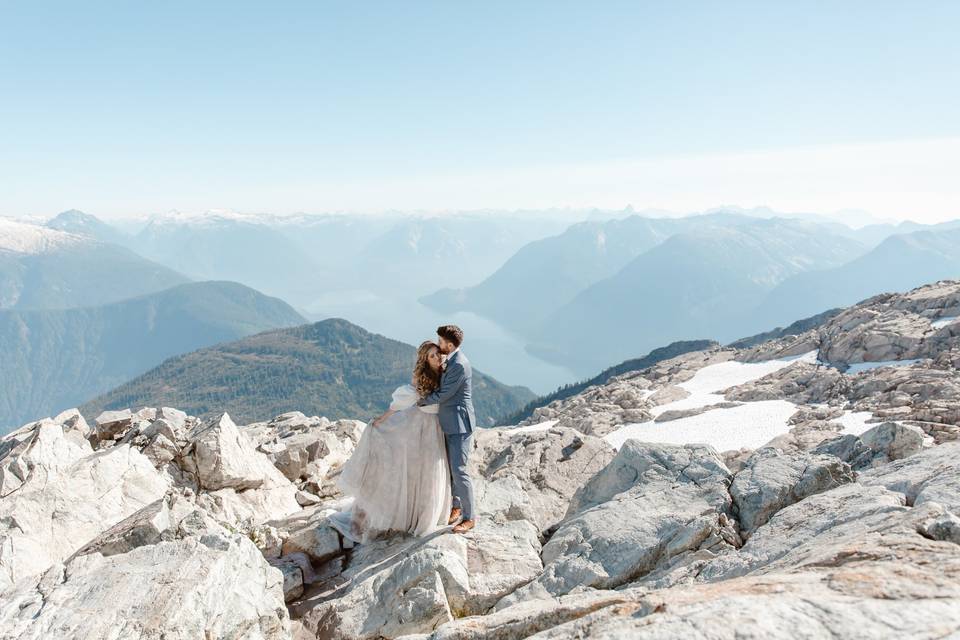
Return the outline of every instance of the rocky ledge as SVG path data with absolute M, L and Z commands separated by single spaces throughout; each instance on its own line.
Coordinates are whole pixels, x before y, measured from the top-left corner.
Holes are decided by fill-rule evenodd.
M 89 443 L 109 422 L 88 431 L 75 413 L 31 424 L 3 440 L 0 567 L 5 584 L 0 611 L 0 637 L 35 638 L 390 638 L 417 634 L 436 638 L 609 637 L 793 637 L 799 627 L 811 637 L 877 637 L 896 627 L 912 637 L 940 637 L 960 631 L 960 443 L 933 445 L 915 428 L 884 422 L 859 435 L 831 437 L 808 450 L 763 447 L 750 454 L 735 473 L 710 446 L 657 444 L 628 439 L 617 451 L 602 439 L 562 427 L 534 430 L 507 428 L 480 431 L 472 469 L 479 482 L 480 526 L 464 537 L 443 531 L 423 539 L 400 537 L 351 548 L 325 522 L 338 500 L 299 487 L 328 487 L 353 440 L 352 426 L 287 414 L 270 424 L 236 427 L 226 415 L 204 424 L 165 408 L 136 414 L 118 440 L 95 449 Z M 171 426 L 171 435 L 168 456 L 157 456 L 159 432 Z M 289 464 L 302 453 L 299 475 Z

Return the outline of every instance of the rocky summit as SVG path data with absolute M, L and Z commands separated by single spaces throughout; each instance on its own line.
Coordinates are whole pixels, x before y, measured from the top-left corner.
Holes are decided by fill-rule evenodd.
M 611 379 L 541 408 L 522 425 L 479 430 L 471 462 L 479 505 L 478 527 L 465 536 L 442 530 L 423 539 L 400 536 L 351 547 L 326 521 L 344 503 L 335 480 L 367 425 L 288 412 L 265 422 L 238 425 L 225 413 L 201 420 L 169 406 L 104 412 L 90 425 L 76 410 L 26 424 L 0 441 L 0 638 L 297 639 L 451 638 L 939 638 L 960 636 L 960 281 L 871 298 L 804 330 L 743 348 L 715 347 L 679 356 Z

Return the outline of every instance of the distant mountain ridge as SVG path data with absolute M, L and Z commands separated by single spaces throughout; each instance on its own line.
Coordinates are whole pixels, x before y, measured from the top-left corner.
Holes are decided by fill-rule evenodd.
M 90 214 L 74 209 L 62 212 L 47 222 L 46 227 L 71 233 L 78 235 L 91 237 L 99 241 L 122 245 L 129 241 L 130 237 L 109 224 Z
M 152 220 L 134 238 L 138 253 L 196 279 L 236 281 L 268 294 L 278 296 L 294 303 L 304 295 L 303 283 L 318 278 L 323 271 L 321 254 L 312 255 L 279 231 L 255 219 L 214 216 L 197 222 L 165 217 Z
M 285 411 L 298 410 L 308 415 L 324 415 L 330 418 L 359 417 L 367 419 L 385 410 L 396 387 L 409 383 L 416 354 L 414 347 L 367 331 L 342 319 L 330 319 L 316 323 L 269 331 L 168 359 L 157 367 L 83 405 L 81 411 L 92 418 L 102 410 L 135 406 L 176 406 L 199 416 L 225 410 L 240 423 L 269 419 Z M 508 387 L 474 369 L 474 398 L 478 419 L 484 427 L 492 425 L 498 416 L 517 410 L 536 396 L 525 387 Z
M 768 324 L 778 324 L 828 308 L 848 306 L 882 292 L 909 290 L 927 282 L 960 277 L 960 229 L 947 224 L 928 229 L 890 236 L 869 252 L 837 267 L 798 274 L 786 280 L 769 293 L 756 312 L 757 317 Z
M 0 429 L 16 427 L 31 417 L 42 414 L 53 415 L 126 381 L 173 355 L 252 334 L 266 329 L 300 324 L 305 320 L 287 304 L 239 284 L 230 282 L 199 282 L 179 285 L 166 290 L 105 305 L 63 310 L 0 310 Z
M 420 299 L 425 304 L 443 312 L 474 311 L 522 332 L 532 328 L 590 284 L 613 274 L 637 255 L 661 242 L 684 227 L 686 223 L 671 219 L 650 219 L 635 215 L 623 219 L 579 223 L 568 228 L 561 234 L 535 241 L 524 246 L 491 275 L 475 286 L 453 289 L 443 289 Z
M 819 226 L 798 221 L 758 219 L 726 228 L 711 228 L 679 233 L 634 259 L 615 275 L 591 285 L 542 323 L 529 349 L 540 357 L 575 367 L 579 371 L 595 370 L 614 360 L 623 351 L 638 353 L 693 335 L 725 341 L 765 327 L 749 315 L 769 291 L 790 276 L 813 268 L 840 265 L 863 250 L 863 246 L 845 237 L 824 233 Z
M 617 273 L 635 259 L 680 233 L 705 233 L 732 228 L 764 227 L 773 224 L 788 224 L 829 233 L 837 224 L 827 226 L 780 218 L 763 218 L 735 211 L 720 210 L 684 217 L 650 217 L 635 214 L 620 218 L 574 224 L 559 235 L 547 237 L 524 246 L 499 269 L 480 283 L 470 287 L 440 290 L 420 299 L 425 304 L 442 312 L 472 311 L 495 320 L 513 330 L 536 337 L 541 323 L 587 288 Z M 861 250 L 855 240 L 849 240 L 850 250 Z
M 490 319 L 524 339 L 528 353 L 586 376 L 617 358 L 612 344 L 624 342 L 628 351 L 642 352 L 692 334 L 724 341 L 836 307 L 848 305 L 880 291 L 905 290 L 924 282 L 958 276 L 949 245 L 924 254 L 933 237 L 947 237 L 960 226 L 960 220 L 928 225 L 910 222 L 877 223 L 865 212 L 854 212 L 865 225 L 854 229 L 839 223 L 839 217 L 805 214 L 783 217 L 770 209 L 726 207 L 687 217 L 650 217 L 635 215 L 573 225 L 562 233 L 526 245 L 483 281 L 471 286 L 437 290 L 420 301 L 441 313 L 472 312 Z
M 737 349 L 745 349 L 768 341 L 780 339 L 789 336 L 798 335 L 824 324 L 842 312 L 843 308 L 834 308 L 794 322 L 785 327 L 777 327 L 771 330 L 736 340 L 725 346 Z
M 22 223 L 0 218 L 0 309 L 59 309 L 106 304 L 136 296 L 159 291 L 189 281 L 187 277 L 142 257 L 122 246 L 103 242 L 92 237 L 67 232 L 39 225 Z
M 65 231 L 27 222 L 12 219 L 0 216 L 0 253 L 24 255 L 33 255 L 51 252 L 64 247 L 86 243 L 85 239 L 77 235 Z
M 432 216 L 422 215 L 375 215 L 367 216 L 323 215 L 281 216 L 212 212 L 208 215 L 167 214 L 152 217 L 134 238 L 143 255 L 196 278 L 236 280 L 285 299 L 303 309 L 330 292 L 355 291 L 381 295 L 401 293 L 414 301 L 418 296 L 452 282 L 469 282 L 485 276 L 527 242 L 564 227 L 563 221 L 471 215 Z

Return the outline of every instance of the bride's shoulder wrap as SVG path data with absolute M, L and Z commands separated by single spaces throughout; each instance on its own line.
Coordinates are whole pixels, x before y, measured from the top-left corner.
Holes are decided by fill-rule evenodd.
M 398 411 L 406 409 L 416 404 L 418 397 L 416 392 L 412 385 L 407 384 L 399 387 L 392 393 L 392 400 L 389 408 L 394 411 Z

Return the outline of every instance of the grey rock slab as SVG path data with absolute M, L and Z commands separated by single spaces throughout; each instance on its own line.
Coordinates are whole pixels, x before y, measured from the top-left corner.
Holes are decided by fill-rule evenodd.
M 833 455 L 799 453 L 786 455 L 776 448 L 762 448 L 753 454 L 747 461 L 744 469 L 735 476 L 729 491 L 736 506 L 744 539 L 760 526 L 767 522 L 774 513 L 811 495 L 854 481 L 854 473 L 849 465 Z
M 442 624 L 463 616 L 483 614 L 505 595 L 534 578 L 542 568 L 539 556 L 540 547 L 536 527 L 526 521 L 512 521 L 500 524 L 481 519 L 475 529 L 465 536 L 441 532 L 417 539 L 403 537 L 359 546 L 354 551 L 347 568 L 339 578 L 342 586 L 313 602 L 296 603 L 295 607 L 305 628 L 319 637 L 336 638 L 391 638 L 407 634 L 429 632 Z
M 867 639 L 886 637 L 934 638 L 951 637 L 960 632 L 960 595 L 952 583 L 948 589 L 932 588 L 928 580 L 935 578 L 935 572 L 930 570 L 902 574 L 902 568 L 894 561 L 863 566 L 845 567 L 832 572 L 786 573 L 730 581 L 717 585 L 701 585 L 633 595 L 634 602 L 608 606 L 532 636 L 538 640 L 561 640 L 586 638 L 608 640 L 627 638 L 658 639 L 691 638 L 701 640 L 778 640 L 846 638 Z M 495 638 L 496 634 L 473 634 L 460 637 Z
M 74 442 L 57 424 L 45 423 L 37 427 L 32 444 L 24 454 L 32 463 L 29 475 L 17 489 L 0 499 L 0 589 L 28 576 L 43 571 L 54 563 L 63 560 L 91 539 L 165 494 L 170 483 L 140 452 L 125 445 L 92 452 L 88 444 Z
M 916 426 L 899 424 L 894 422 L 887 422 L 872 428 L 860 435 L 861 441 L 880 456 L 883 462 L 899 460 L 919 452 L 924 448 L 927 438 L 923 431 Z
M 730 474 L 713 448 L 702 445 L 673 446 L 628 440 L 613 461 L 585 485 L 572 500 L 567 516 L 543 548 L 544 572 L 536 579 L 497 603 L 499 610 L 526 598 L 545 598 L 565 594 L 582 587 L 610 589 L 635 581 L 675 556 L 706 544 L 712 546 L 723 537 L 720 530 L 729 526 L 731 499 L 728 490 Z M 731 531 L 733 542 L 738 542 L 735 532 Z
M 260 486 L 263 482 L 263 476 L 256 461 L 260 455 L 249 440 L 241 433 L 228 414 L 225 413 L 194 428 L 189 435 L 190 445 L 189 454 L 196 468 L 196 473 L 202 488 L 211 491 L 227 488 L 242 490 Z
M 775 513 L 767 523 L 757 528 L 737 553 L 721 554 L 697 569 L 697 579 L 704 581 L 726 580 L 760 570 L 766 571 L 800 564 L 808 559 L 821 557 L 835 550 L 847 547 L 855 536 L 867 531 L 879 531 L 897 524 L 910 509 L 906 507 L 903 496 L 880 487 L 852 483 L 843 485 L 835 489 L 812 495 Z
M 853 536 L 842 554 L 830 551 L 819 560 L 757 575 L 749 575 L 711 583 L 682 584 L 658 590 L 639 587 L 614 591 L 590 590 L 546 600 L 525 600 L 485 616 L 459 619 L 443 625 L 431 633 L 417 636 L 418 640 L 490 640 L 506 638 L 570 639 L 595 638 L 695 638 L 704 640 L 858 638 L 892 637 L 930 638 L 951 637 L 960 633 L 960 548 L 952 544 L 928 540 L 902 527 L 889 529 L 882 535 Z
M 95 420 L 95 433 L 100 440 L 117 439 L 134 423 L 134 417 L 129 409 L 112 411 L 103 411 Z
M 949 512 L 935 514 L 928 520 L 920 524 L 919 531 L 925 536 L 933 540 L 948 541 L 960 545 L 960 518 Z
M 474 483 L 480 513 L 494 521 L 526 520 L 543 530 L 557 523 L 564 516 L 569 501 L 579 488 L 606 465 L 615 455 L 613 447 L 601 439 L 563 427 L 555 427 L 545 431 L 523 432 L 508 428 L 479 430 L 476 434 L 477 448 L 471 455 L 470 468 Z
M 907 503 L 917 506 L 929 501 L 941 504 L 956 515 L 960 515 L 960 442 L 950 442 L 926 449 L 914 455 L 862 473 L 859 479 L 865 485 L 881 486 L 904 495 Z
M 325 523 L 325 518 L 318 521 L 309 521 L 306 525 L 284 533 L 284 539 L 281 554 L 286 555 L 297 552 L 305 553 L 318 566 L 339 555 L 343 552 L 340 534 L 335 529 Z
M 206 638 L 241 638 L 247 640 L 281 640 L 289 637 L 289 617 L 284 605 L 281 572 L 267 564 L 254 545 L 243 536 L 224 534 L 194 536 L 135 548 L 126 553 L 105 556 L 95 553 L 78 556 L 65 565 L 56 564 L 36 581 L 24 580 L 0 596 L 0 626 L 4 637 L 41 640 L 52 638 L 102 640 L 132 637 L 171 640 Z

